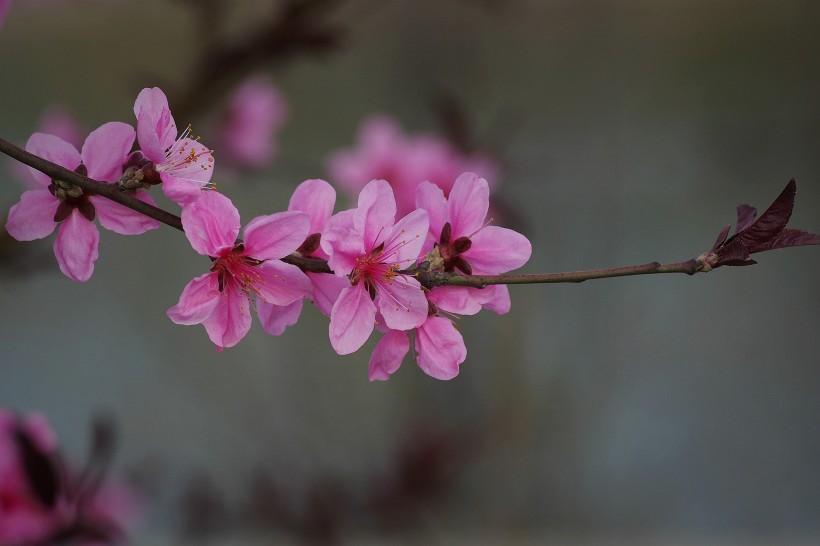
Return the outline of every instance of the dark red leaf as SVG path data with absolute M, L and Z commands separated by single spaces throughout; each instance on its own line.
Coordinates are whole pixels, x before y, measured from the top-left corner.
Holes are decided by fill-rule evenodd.
M 779 234 L 757 250 L 756 252 L 799 246 L 816 245 L 820 245 L 820 235 L 818 235 L 803 231 L 791 229 L 783 229 Z
M 751 225 L 755 218 L 758 210 L 756 208 L 746 204 L 742 204 L 737 206 L 737 224 L 735 232 L 738 233 L 744 230 Z
M 726 225 L 719 234 L 716 240 L 711 249 L 711 251 L 714 251 L 724 244 L 727 238 L 729 232 L 731 228 L 731 225 Z
M 758 245 L 764 245 L 781 231 L 787 224 L 792 214 L 796 192 L 796 182 L 792 179 L 781 193 L 768 209 L 746 228 L 728 240 L 738 239 L 751 253 L 757 252 Z

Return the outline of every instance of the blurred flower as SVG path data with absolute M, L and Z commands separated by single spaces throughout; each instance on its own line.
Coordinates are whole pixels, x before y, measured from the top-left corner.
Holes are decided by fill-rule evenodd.
M 220 157 L 236 166 L 259 169 L 274 161 L 278 153 L 278 145 L 275 137 L 288 118 L 288 107 L 282 95 L 274 85 L 271 79 L 265 76 L 258 75 L 249 78 L 236 89 L 230 98 L 227 111 L 219 131 L 219 143 Z
M 308 233 L 310 221 L 306 214 L 299 212 L 283 212 L 255 218 L 244 229 L 244 242 L 237 239 L 240 228 L 239 212 L 228 198 L 216 192 L 206 192 L 197 200 L 182 209 L 182 218 L 185 234 L 195 251 L 212 259 L 211 271 L 192 280 L 184 289 L 177 304 L 168 310 L 168 316 L 175 323 L 184 325 L 203 324 L 211 340 L 220 349 L 236 345 L 249 332 L 251 321 L 251 294 L 261 301 L 284 306 L 310 295 L 311 283 L 299 268 L 278 260 L 293 252 L 304 240 Z
M 331 179 L 353 195 L 360 190 L 371 180 L 380 179 L 388 180 L 394 191 L 398 214 L 403 215 L 414 209 L 416 186 L 425 180 L 439 186 L 447 196 L 454 181 L 461 173 L 468 171 L 476 172 L 488 179 L 494 179 L 499 168 L 490 157 L 479 155 L 464 155 L 442 138 L 429 134 L 410 136 L 403 134 L 399 125 L 393 119 L 383 116 L 374 116 L 364 121 L 359 129 L 358 142 L 355 148 L 336 152 L 330 155 L 327 161 L 327 168 Z
M 57 439 L 44 416 L 35 413 L 20 419 L 8 410 L 0 409 L 0 546 L 18 546 L 22 544 L 107 544 L 122 538 L 123 530 L 138 512 L 138 502 L 130 489 L 121 485 L 100 487 L 99 481 L 87 479 L 89 468 L 80 474 L 62 458 L 57 449 Z
M 416 263 L 428 226 L 427 212 L 420 210 L 414 211 L 395 223 L 396 205 L 390 185 L 385 180 L 373 180 L 360 192 L 357 208 L 341 212 L 331 217 L 322 235 L 321 246 L 328 255 L 328 264 L 338 276 L 349 276 L 351 284 L 342 291 L 332 308 L 329 332 L 331 344 L 338 354 L 348 354 L 360 349 L 373 331 L 377 306 L 388 328 L 402 330 L 416 328 L 426 320 L 428 305 L 418 280 L 399 271 Z
M 11 5 L 11 0 L 0 0 L 0 26 L 2 26 L 4 20 Z
M 140 234 L 159 226 L 159 222 L 103 197 L 86 192 L 80 188 L 59 180 L 54 180 L 31 167 L 30 171 L 40 188 L 23 192 L 19 202 L 11 208 L 6 225 L 7 230 L 16 240 L 27 241 L 45 238 L 59 225 L 54 251 L 61 271 L 73 280 L 84 282 L 91 277 L 98 255 L 99 233 L 93 221 L 97 217 L 104 228 L 125 235 Z M 75 147 L 56 136 L 36 133 L 29 139 L 26 148 L 31 153 L 99 181 L 109 182 L 116 180 L 122 173 L 122 166 L 134 140 L 134 129 L 125 123 L 111 122 L 103 125 L 88 135 L 80 153 Z M 136 192 L 135 197 L 153 205 L 154 201 L 146 192 Z
M 137 97 L 134 107 L 134 112 L 137 119 L 137 136 L 142 154 L 153 163 L 153 168 L 161 178 L 163 191 L 168 198 L 179 204 L 186 204 L 197 198 L 203 188 L 207 187 L 213 173 L 214 160 L 211 151 L 193 139 L 189 138 L 191 130 L 190 125 L 179 135 L 165 95 L 160 88 L 144 88 Z

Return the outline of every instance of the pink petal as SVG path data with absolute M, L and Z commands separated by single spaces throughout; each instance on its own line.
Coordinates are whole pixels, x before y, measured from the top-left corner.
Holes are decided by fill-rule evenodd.
M 416 207 L 427 211 L 429 220 L 429 233 L 433 240 L 438 241 L 444 224 L 449 220 L 449 211 L 447 201 L 442 190 L 436 185 L 429 182 L 423 182 L 417 186 L 415 201 Z
M 254 271 L 259 277 L 253 288 L 259 300 L 276 305 L 287 305 L 299 299 L 310 296 L 312 288 L 312 284 L 308 278 L 298 267 L 275 260 L 269 260 L 255 267 Z
M 331 274 L 313 273 L 308 272 L 307 274 L 313 285 L 313 290 L 312 299 L 317 308 L 326 316 L 330 316 L 332 308 L 339 296 L 342 290 L 350 285 L 349 279 L 345 277 L 340 277 Z
M 382 281 L 377 284 L 379 309 L 383 316 L 386 324 L 390 329 L 399 330 L 408 330 L 418 327 L 427 319 L 428 311 L 427 300 L 417 280 L 411 277 L 400 275 L 391 281 Z
M 181 215 L 182 223 L 185 230 L 185 234 L 195 251 L 205 256 L 218 257 L 221 250 L 233 248 L 240 229 L 240 219 L 238 210 L 227 197 L 217 192 L 203 192 L 199 199 L 183 208 Z
M 74 170 L 81 162 L 81 158 L 79 153 L 74 146 L 55 136 L 42 133 L 34 133 L 29 139 L 26 145 L 26 150 L 42 158 L 64 167 L 70 170 Z M 29 168 L 36 181 L 42 185 L 47 186 L 51 184 L 51 178 L 43 173 L 35 169 Z
M 358 206 L 354 215 L 354 226 L 356 230 L 363 238 L 365 250 L 370 251 L 383 241 L 395 222 L 396 206 L 393 192 L 389 184 L 384 180 L 373 180 L 364 187 L 359 195 Z
M 471 264 L 474 274 L 501 274 L 519 268 L 527 262 L 531 256 L 532 248 L 528 239 L 522 235 L 510 229 L 493 226 L 487 226 L 471 237 L 472 245 L 462 256 Z
M 411 266 L 416 262 L 428 232 L 428 219 L 426 210 L 417 209 L 400 220 L 394 227 L 389 237 L 385 242 L 385 249 L 395 249 L 395 253 L 391 255 L 385 252 L 385 261 L 398 263 L 401 270 Z
M 459 373 L 459 366 L 466 358 L 467 351 L 462 337 L 451 321 L 443 317 L 431 316 L 417 331 L 415 346 L 417 354 L 417 362 L 419 366 L 427 375 L 440 380 L 450 380 Z
M 409 339 L 406 332 L 400 331 L 392 330 L 383 336 L 374 349 L 369 362 L 369 381 L 386 381 L 400 366 L 403 359 L 409 350 Z
M 483 226 L 489 208 L 489 187 L 487 181 L 474 173 L 462 173 L 457 179 L 449 195 L 448 201 L 449 205 L 449 215 L 454 239 L 463 236 L 470 237 Z
M 54 245 L 54 251 L 61 271 L 67 276 L 79 282 L 84 282 L 91 278 L 94 267 L 94 263 L 98 258 L 99 233 L 96 225 L 85 218 L 75 209 L 60 225 Z
M 342 291 L 332 309 L 329 330 L 329 336 L 332 347 L 338 354 L 343 355 L 355 352 L 366 342 L 373 330 L 376 308 L 363 284 L 355 286 L 349 286 Z
M 221 295 L 219 291 L 218 276 L 214 273 L 207 273 L 195 278 L 186 285 L 176 305 L 168 309 L 167 314 L 173 323 L 184 325 L 192 325 L 202 323 L 212 314 L 220 299 Z
M 157 133 L 157 119 L 148 113 L 144 113 L 137 116 L 137 138 L 140 149 L 146 157 L 156 164 L 162 164 L 165 160 L 165 150 Z
M 248 296 L 236 283 L 227 282 L 221 295 L 217 300 L 217 304 L 208 318 L 202 322 L 212 342 L 219 348 L 226 348 L 234 346 L 246 335 L 250 328 L 252 321 Z
M 168 198 L 181 206 L 189 204 L 197 200 L 204 192 L 202 186 L 195 182 L 181 178 L 177 178 L 166 172 L 159 172 L 163 183 L 161 185 L 163 192 Z
M 140 147 L 147 157 L 156 163 L 161 163 L 164 158 L 164 151 L 174 143 L 178 133 L 175 122 L 171 114 L 167 98 L 160 88 L 144 88 L 139 94 L 134 104 L 134 114 L 138 121 L 137 128 L 137 134 Z
M 473 315 L 478 313 L 482 307 L 483 298 L 481 293 L 484 289 L 472 289 L 467 287 L 447 286 L 435 287 L 427 293 L 427 299 L 437 307 L 443 311 L 460 315 Z
M 11 5 L 11 0 L 0 0 L 0 25 L 1 27 L 4 20 Z
M 22 194 L 19 202 L 11 207 L 6 224 L 6 229 L 11 236 L 20 241 L 29 241 L 43 238 L 52 233 L 57 225 L 53 219 L 60 201 L 53 196 L 47 189 L 37 189 L 27 191 Z
M 45 415 L 39 412 L 26 414 L 22 424 L 28 436 L 37 446 L 43 452 L 48 453 L 56 450 L 58 446 L 58 438 Z
M 364 255 L 364 250 L 361 236 L 354 228 L 355 208 L 337 213 L 329 219 L 325 228 L 322 233 L 320 242 L 322 249 L 328 254 L 328 264 L 335 274 L 340 276 L 347 275 L 356 267 L 356 259 Z
M 82 160 L 88 170 L 88 177 L 97 180 L 111 182 L 115 181 L 123 174 L 123 164 L 132 147 L 135 137 L 135 131 L 131 126 L 120 122 L 108 122 L 90 133 L 86 139 L 81 152 Z
M 141 234 L 153 229 L 157 229 L 161 224 L 160 222 L 113 201 L 97 195 L 88 197 L 94 205 L 96 213 L 96 217 L 104 228 L 122 235 L 134 235 Z M 132 196 L 142 201 L 156 206 L 155 202 L 146 191 L 138 191 Z
M 331 216 L 335 205 L 336 195 L 335 189 L 326 181 L 319 179 L 310 179 L 303 182 L 296 188 L 290 200 L 288 210 L 305 212 L 310 218 L 309 234 L 320 233 Z
M 500 315 L 510 312 L 511 304 L 508 287 L 505 285 L 492 285 L 482 289 L 470 289 L 484 292 L 482 302 L 483 307 Z
M 303 300 L 299 299 L 286 306 L 280 306 L 257 301 L 256 306 L 257 312 L 264 331 L 271 335 L 277 336 L 282 334 L 288 326 L 292 326 L 297 322 L 303 307 Z
M 274 260 L 292 253 L 302 244 L 309 233 L 310 220 L 306 213 L 296 211 L 292 212 L 281 212 L 255 218 L 249 222 L 244 231 L 244 242 L 246 255 L 261 260 Z
M 168 151 L 166 159 L 156 167 L 161 172 L 166 172 L 176 178 L 194 182 L 201 187 L 205 186 L 210 180 L 213 174 L 214 159 L 211 151 L 196 140 L 185 138 L 174 142 Z

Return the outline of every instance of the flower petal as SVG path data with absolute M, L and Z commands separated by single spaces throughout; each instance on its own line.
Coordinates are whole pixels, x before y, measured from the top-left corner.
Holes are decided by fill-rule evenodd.
M 342 291 L 332 309 L 329 330 L 329 336 L 332 347 L 338 354 L 343 355 L 355 352 L 366 342 L 373 330 L 376 308 L 363 284 L 349 286 Z
M 528 239 L 519 233 L 509 229 L 495 226 L 487 226 L 471 237 L 472 245 L 462 256 L 471 264 L 474 274 L 501 274 L 519 268 L 527 262 L 531 256 L 532 248 Z
M 264 331 L 271 335 L 277 336 L 282 334 L 288 326 L 292 326 L 297 322 L 303 307 L 303 299 L 298 299 L 290 304 L 283 306 L 265 303 L 261 301 L 257 301 L 256 306 L 257 312 Z
M 79 153 L 74 146 L 55 136 L 42 133 L 34 133 L 29 139 L 26 145 L 26 151 L 73 171 L 81 162 L 81 158 Z M 47 175 L 31 167 L 29 169 L 37 182 L 43 186 L 47 186 L 51 184 L 51 178 Z
M 428 219 L 426 210 L 417 209 L 400 220 L 394 227 L 389 237 L 385 242 L 385 252 L 384 261 L 399 264 L 399 269 L 405 269 L 416 263 L 428 232 Z M 390 254 L 388 249 L 395 249 L 394 253 Z
M 377 283 L 379 296 L 378 300 L 379 310 L 382 314 L 386 324 L 390 329 L 399 330 L 408 330 L 418 327 L 427 319 L 428 311 L 427 300 L 417 280 L 411 277 L 400 275 L 391 281 L 382 281 Z
M 173 323 L 184 325 L 191 325 L 203 323 L 212 313 L 219 302 L 221 296 L 219 290 L 218 275 L 214 273 L 207 273 L 193 279 L 185 286 L 177 304 L 167 310 L 167 314 Z
M 296 266 L 276 260 L 269 260 L 255 267 L 254 271 L 259 277 L 253 287 L 258 299 L 264 302 L 279 305 L 287 305 L 299 299 L 311 296 L 312 284 L 306 275 Z
M 246 255 L 261 260 L 275 260 L 294 252 L 302 243 L 309 233 L 310 220 L 307 214 L 297 211 L 291 212 L 281 212 L 255 218 L 248 223 L 244 230 L 244 242 Z
M 449 286 L 433 287 L 426 295 L 427 299 L 437 307 L 443 311 L 460 315 L 472 315 L 476 314 L 481 310 L 483 299 L 479 293 L 484 289 L 476 289 L 467 287 Z
M 113 201 L 97 195 L 88 197 L 94 205 L 96 217 L 104 228 L 122 235 L 134 235 L 141 234 L 153 229 L 157 229 L 161 224 L 160 222 Z M 156 206 L 155 202 L 147 192 L 139 191 L 132 195 L 141 201 Z
M 138 139 L 142 152 L 156 163 L 161 163 L 164 158 L 164 151 L 171 146 L 176 138 L 178 133 L 176 125 L 170 110 L 167 98 L 160 88 L 144 88 L 139 94 L 134 104 L 134 114 L 138 121 L 137 128 Z
M 123 174 L 123 164 L 132 147 L 135 137 L 135 130 L 129 125 L 119 122 L 108 122 L 90 133 L 84 142 L 81 153 L 82 160 L 88 171 L 88 177 L 101 181 L 114 182 Z
M 409 350 L 409 339 L 405 331 L 392 330 L 383 336 L 374 349 L 369 362 L 369 381 L 386 381 L 400 366 L 403 359 Z
M 54 245 L 54 251 L 61 271 L 67 276 L 79 282 L 85 282 L 92 276 L 95 262 L 98 258 L 99 231 L 94 223 L 87 220 L 75 208 L 67 219 L 61 223 Z
M 235 283 L 226 283 L 221 295 L 217 300 L 217 304 L 210 315 L 202 322 L 212 342 L 220 349 L 234 346 L 246 335 L 250 328 L 252 320 L 250 312 L 250 303 L 247 294 Z
M 339 277 L 333 274 L 315 273 L 308 272 L 307 274 L 313 285 L 312 299 L 317 308 L 326 316 L 330 316 L 332 308 L 339 296 L 342 290 L 350 285 L 349 279 L 345 277 Z
M 24 192 L 21 196 L 20 201 L 11 207 L 6 224 L 6 229 L 13 238 L 20 241 L 29 241 L 43 238 L 52 233 L 57 225 L 53 219 L 57 208 L 60 203 L 47 189 L 37 189 Z
M 427 375 L 440 380 L 450 380 L 459 373 L 459 366 L 466 358 L 467 353 L 463 338 L 451 321 L 443 317 L 431 316 L 417 331 L 415 346 L 417 354 L 417 362 L 419 366 Z
M 443 226 L 449 219 L 449 212 L 447 199 L 439 186 L 429 182 L 423 182 L 417 186 L 415 201 L 416 207 L 427 211 L 429 220 L 429 234 L 433 241 L 438 242 Z
M 511 302 L 507 285 L 490 285 L 483 289 L 472 289 L 480 292 L 484 292 L 482 299 L 482 306 L 487 309 L 501 315 L 508 313 L 511 307 Z
M 484 225 L 489 206 L 489 187 L 487 181 L 476 174 L 467 172 L 458 177 L 448 197 L 450 222 L 452 227 L 453 239 L 464 236 L 470 237 Z
M 359 194 L 358 205 L 354 215 L 354 226 L 356 231 L 362 235 L 365 250 L 369 252 L 384 240 L 395 222 L 396 206 L 393 190 L 386 180 L 373 180 L 365 186 Z
M 221 250 L 233 248 L 240 229 L 240 219 L 238 210 L 226 196 L 216 192 L 203 192 L 198 200 L 182 208 L 181 217 L 186 236 L 194 249 L 199 253 L 206 256 L 218 257 Z
M 329 219 L 325 228 L 322 233 L 320 242 L 322 249 L 328 254 L 328 264 L 337 276 L 346 276 L 356 267 L 356 259 L 364 254 L 364 250 L 361 236 L 354 228 L 355 208 L 337 213 Z
M 161 186 L 164 194 L 171 200 L 181 206 L 187 205 L 197 200 L 204 192 L 202 186 L 195 182 L 181 178 L 175 177 L 169 173 L 165 172 L 160 172 L 160 178 L 163 180 Z
M 214 160 L 211 150 L 195 140 L 188 138 L 183 138 L 173 143 L 169 150 L 165 159 L 157 168 L 162 172 L 166 172 L 178 179 L 182 179 L 194 182 L 201 187 L 205 186 L 210 180 L 213 174 Z
M 326 181 L 319 179 L 309 179 L 301 183 L 294 192 L 290 200 L 288 210 L 305 212 L 310 218 L 309 234 L 320 233 L 331 216 L 335 205 L 336 195 L 335 189 Z

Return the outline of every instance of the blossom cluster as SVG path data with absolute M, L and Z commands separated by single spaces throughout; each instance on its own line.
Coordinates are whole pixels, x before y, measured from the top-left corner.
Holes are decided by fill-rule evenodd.
M 174 323 L 186 325 L 202 324 L 218 351 L 236 345 L 250 331 L 254 309 L 265 331 L 276 336 L 298 320 L 306 298 L 329 318 L 329 339 L 334 351 L 344 356 L 360 349 L 376 329 L 383 334 L 369 361 L 370 380 L 384 380 L 397 370 L 413 343 L 415 359 L 424 372 L 437 379 L 454 378 L 466 356 L 466 346 L 452 319 L 487 309 L 502 314 L 510 311 L 509 293 L 503 284 L 489 287 L 423 286 L 417 278 L 421 273 L 499 274 L 521 267 L 531 256 L 531 243 L 521 234 L 495 225 L 488 218 L 490 187 L 486 179 L 472 172 L 461 173 L 442 186 L 427 180 L 413 186 L 413 205 L 400 204 L 395 192 L 408 193 L 407 186 L 397 190 L 385 179 L 372 179 L 363 184 L 355 208 L 334 213 L 337 193 L 326 180 L 306 180 L 296 188 L 287 210 L 253 218 L 242 231 L 239 212 L 228 197 L 216 191 L 211 181 L 214 163 L 212 151 L 190 136 L 190 127 L 179 133 L 164 93 L 159 88 L 143 89 L 135 102 L 136 129 L 122 122 L 110 122 L 91 132 L 80 150 L 54 135 L 35 133 L 28 141 L 27 150 L 66 168 L 116 187 L 153 206 L 148 190 L 158 184 L 167 198 L 181 206 L 181 224 L 194 251 L 210 259 L 209 271 L 189 282 L 167 314 Z M 90 192 L 32 169 L 38 188 L 27 191 L 11 209 L 6 228 L 18 240 L 40 239 L 57 229 L 54 251 L 61 271 L 78 282 L 90 279 L 98 254 L 99 235 L 94 220 L 107 229 L 130 236 L 156 228 L 159 222 Z M 299 260 L 326 264 L 326 268 L 304 270 L 293 264 Z
M 82 473 L 72 466 L 59 454 L 57 437 L 42 414 L 32 414 L 21 417 L 8 410 L 0 409 L 0 545 L 71 543 L 89 545 L 107 543 L 117 540 L 136 514 L 139 504 L 133 492 L 122 485 L 100 485 L 99 476 L 92 476 L 97 469 L 86 467 Z

